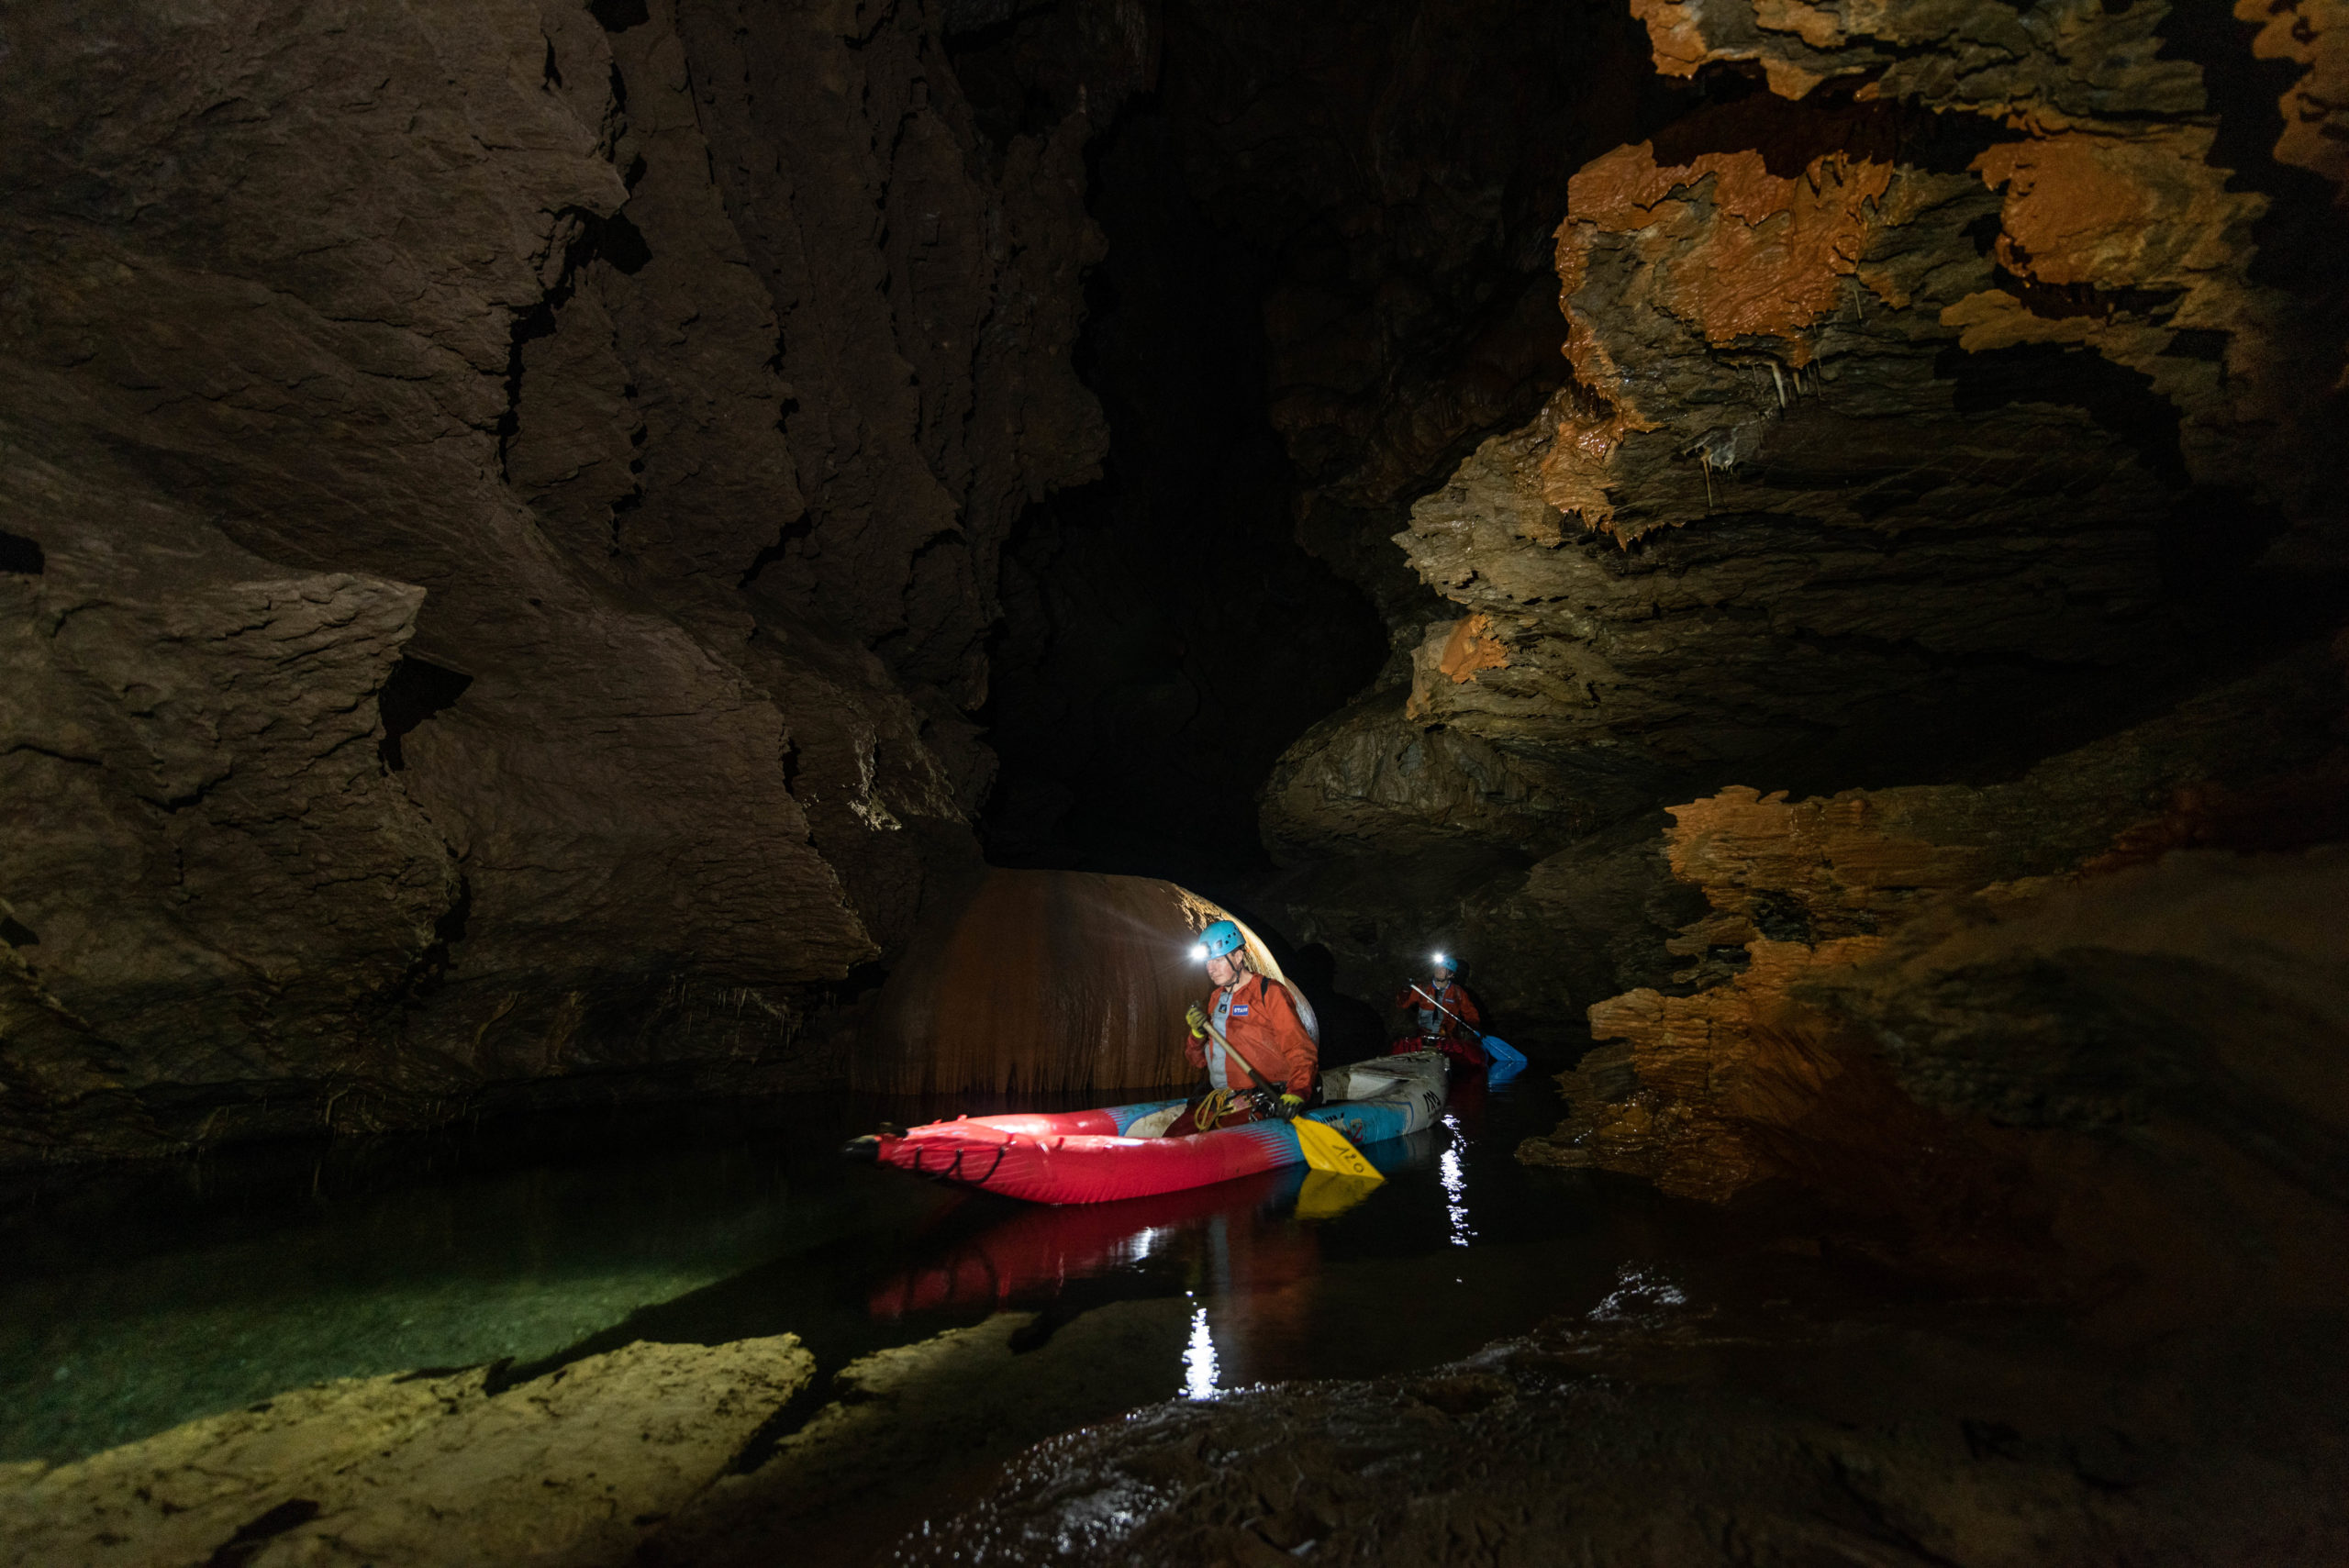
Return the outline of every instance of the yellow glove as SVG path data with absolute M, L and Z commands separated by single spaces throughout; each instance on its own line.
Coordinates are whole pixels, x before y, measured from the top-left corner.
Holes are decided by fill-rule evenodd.
M 1283 1120 L 1292 1120 L 1304 1108 L 1304 1096 L 1292 1093 L 1281 1095 L 1277 1113 Z
M 1193 1039 L 1205 1040 L 1208 1032 L 1208 1020 L 1207 1013 L 1195 1002 L 1187 1009 L 1186 1020 Z

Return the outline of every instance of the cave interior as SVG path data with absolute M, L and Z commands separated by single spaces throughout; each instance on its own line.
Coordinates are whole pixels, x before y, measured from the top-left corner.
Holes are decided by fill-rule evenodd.
M 919 1092 L 924 1108 L 1175 1087 L 1179 1036 L 1102 1026 L 1174 995 L 1103 946 L 1146 878 L 1245 920 L 1316 1009 L 1325 1064 L 1386 1051 L 1395 988 L 1442 947 L 1554 1102 L 1503 1157 L 1553 1209 L 1638 1189 L 1860 1286 L 1836 1307 L 1616 1294 L 1441 1368 L 1172 1404 L 1062 1438 L 963 1484 L 896 1560 L 1219 1561 L 1522 1560 L 1920 1562 L 2335 1562 L 2349 1549 L 2349 6 L 2329 0 L 485 0 L 396 7 L 28 0 L 0 23 L 7 258 L 0 306 L 0 1220 L 19 1237 L 215 1159 L 392 1168 L 456 1128 L 685 1127 L 707 1109 Z M 611 1337 L 571 1431 L 609 1431 L 680 1382 L 733 1398 L 632 1524 L 546 1526 L 551 1562 L 748 1561 L 785 1535 L 840 1380 L 800 1345 L 684 1327 L 699 1362 Z M 116 1482 L 267 1436 L 181 1426 L 87 1460 L 0 1452 L 0 1534 L 28 1561 L 272 1562 L 301 1547 L 448 1562 L 453 1538 L 257 1485 L 219 1505 L 125 1503 Z M 532 1440 L 501 1401 L 530 1362 L 414 1373 L 479 1457 Z M 1408 1433 L 1428 1462 L 1396 1489 L 1366 1482 Z M 1063 1304 L 1002 1353 L 1076 1342 Z M 877 1561 L 870 1519 L 823 1550 Z M 496 1559 L 488 1483 L 466 1538 Z M 1250 1491 L 1296 1452 L 1297 1497 Z

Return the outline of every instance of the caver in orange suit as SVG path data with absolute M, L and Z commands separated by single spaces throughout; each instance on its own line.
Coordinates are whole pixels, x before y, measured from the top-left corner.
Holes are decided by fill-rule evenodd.
M 1227 1084 L 1235 1096 L 1257 1088 L 1295 1095 L 1310 1101 L 1318 1083 L 1318 1046 L 1305 1027 L 1286 987 L 1264 975 L 1244 973 L 1234 984 L 1212 991 L 1204 1009 L 1230 1047 L 1222 1056 Z M 1187 1039 L 1185 1052 L 1191 1065 L 1206 1073 L 1218 1042 L 1211 1037 Z M 1216 1128 L 1254 1119 L 1253 1109 L 1241 1099 L 1214 1122 Z M 1182 1136 L 1203 1129 L 1194 1115 L 1178 1116 L 1169 1136 Z
M 1481 1010 L 1456 980 L 1448 979 L 1415 986 L 1408 985 L 1396 995 L 1397 1008 L 1414 1015 L 1420 1032 L 1398 1038 L 1390 1048 L 1390 1053 L 1397 1054 L 1427 1050 L 1442 1051 L 1472 1065 L 1484 1065 L 1487 1059 L 1477 1038 L 1476 1028 L 1481 1022 Z

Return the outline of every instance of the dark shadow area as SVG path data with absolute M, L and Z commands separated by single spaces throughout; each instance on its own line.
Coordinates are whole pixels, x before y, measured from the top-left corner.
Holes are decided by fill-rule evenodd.
M 387 770 L 400 772 L 406 766 L 400 742 L 421 723 L 453 705 L 473 684 L 473 677 L 412 656 L 401 657 L 377 698 L 384 734 L 379 744 L 379 752 Z
M 1109 254 L 1090 279 L 1080 370 L 1108 411 L 1113 444 L 1103 481 L 1031 506 L 1003 560 L 1006 624 L 996 647 L 990 715 L 1004 766 L 985 822 L 990 858 L 1001 864 L 1071 866 L 1187 878 L 1262 863 L 1253 795 L 1275 755 L 1370 678 L 1386 654 L 1385 629 L 1368 602 L 1292 541 L 1288 512 L 1296 477 L 1264 409 L 1264 260 L 1208 226 L 1186 193 L 1174 131 L 1155 102 L 1143 101 L 1095 147 L 1092 212 L 1110 237 Z
M 1461 10 L 1401 0 L 1333 11 L 1292 1 L 1175 0 L 1137 74 L 1119 112 L 1089 148 L 1088 206 L 1108 246 L 1089 279 L 1078 370 L 1107 412 L 1112 445 L 1101 481 L 1032 506 L 1007 549 L 987 720 L 1003 766 L 983 827 L 994 862 L 1159 874 L 1197 884 L 1264 869 L 1255 796 L 1280 752 L 1369 684 L 1447 606 L 1411 573 L 1392 539 L 1411 506 L 1486 436 L 1529 418 L 1565 375 L 1551 242 L 1569 176 L 1591 156 L 1744 83 L 1664 83 L 1650 67 L 1643 28 L 1618 7 L 1481 0 Z M 1107 45 L 1085 8 L 973 6 L 949 12 L 948 52 L 982 130 L 997 148 L 1084 109 Z

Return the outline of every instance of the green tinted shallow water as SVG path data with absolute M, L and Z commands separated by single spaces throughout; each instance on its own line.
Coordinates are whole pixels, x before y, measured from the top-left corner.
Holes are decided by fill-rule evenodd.
M 1118 1300 L 1180 1301 L 1191 1331 L 1162 1365 L 1123 1367 L 1136 1403 L 1289 1377 L 1368 1374 L 1436 1363 L 1561 1311 L 1592 1312 L 1625 1287 L 1661 1289 L 1673 1260 L 1752 1245 L 1727 1216 L 1618 1180 L 1520 1167 L 1511 1151 L 1557 1118 L 1554 1088 L 1540 1072 L 1503 1087 L 1457 1084 L 1443 1126 L 1369 1151 L 1391 1179 L 1342 1214 L 1299 1207 L 1302 1168 L 1157 1198 L 1063 1209 L 1022 1205 L 839 1160 L 845 1137 L 908 1109 L 810 1097 L 725 1108 L 572 1116 L 440 1137 L 259 1151 L 163 1170 L 61 1179 L 9 1193 L 0 1241 L 0 1461 L 72 1458 L 325 1378 L 500 1361 L 543 1362 L 642 1339 L 703 1343 L 788 1331 L 803 1336 L 827 1373 L 856 1356 L 1019 1307 L 1041 1313 L 1022 1333 L 1034 1345 L 1092 1308 Z M 1000 1108 L 966 1100 L 931 1112 Z

